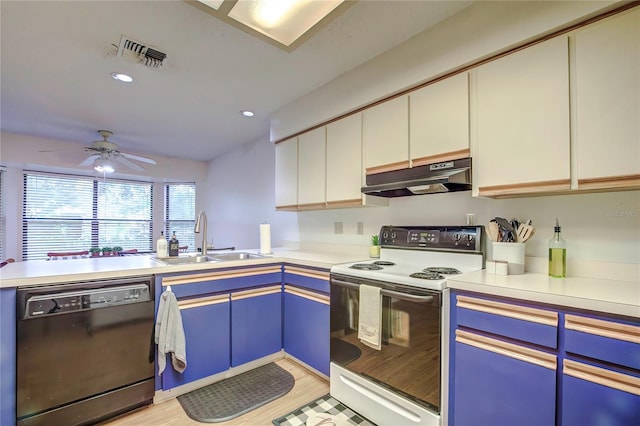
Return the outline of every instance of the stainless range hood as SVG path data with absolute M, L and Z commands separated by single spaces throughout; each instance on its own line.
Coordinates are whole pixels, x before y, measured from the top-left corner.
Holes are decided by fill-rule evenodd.
M 451 192 L 471 190 L 471 158 L 455 160 L 405 169 L 367 175 L 366 185 L 360 189 L 364 194 L 383 197 L 398 197 L 446 192 Z

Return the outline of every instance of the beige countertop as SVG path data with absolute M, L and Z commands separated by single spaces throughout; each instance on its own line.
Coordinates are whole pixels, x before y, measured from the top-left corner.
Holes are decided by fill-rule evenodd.
M 367 257 L 358 253 L 330 252 L 281 248 L 274 248 L 272 255 L 257 259 L 176 265 L 166 265 L 155 259 L 153 255 L 139 255 L 105 258 L 96 258 L 61 260 L 40 260 L 11 263 L 0 269 L 0 288 L 7 288 L 34 285 L 43 285 L 91 280 L 108 279 L 126 276 L 136 276 L 196 271 L 278 263 L 291 263 L 304 266 L 329 269 L 333 264 L 357 261 Z M 241 250 L 257 254 L 258 250 Z M 214 252 L 209 255 L 215 256 Z
M 489 274 L 484 270 L 462 275 L 448 280 L 448 287 L 491 295 L 514 298 L 528 301 L 576 308 L 640 318 L 640 282 L 619 281 L 579 277 L 571 277 L 562 279 L 552 278 L 545 274 L 537 273 L 526 273 L 522 275 L 501 275 Z

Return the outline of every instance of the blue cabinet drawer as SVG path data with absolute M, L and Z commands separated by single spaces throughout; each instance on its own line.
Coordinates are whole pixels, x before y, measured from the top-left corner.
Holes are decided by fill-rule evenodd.
M 566 314 L 564 322 L 565 334 L 565 351 L 571 353 L 635 369 L 640 371 L 640 328 L 637 324 L 620 322 L 570 314 Z
M 561 426 L 640 425 L 640 378 L 626 373 L 622 373 L 586 364 L 565 358 L 563 369 L 562 399 L 563 403 Z
M 298 287 L 305 288 L 310 290 L 323 292 L 328 294 L 330 292 L 329 283 L 329 272 L 324 270 L 319 270 L 286 265 L 284 268 L 284 284 L 292 284 Z
M 280 264 L 276 265 L 263 265 L 252 267 L 229 269 L 217 269 L 205 271 L 198 273 L 162 275 L 161 280 L 162 286 L 171 286 L 173 293 L 179 298 L 190 297 L 221 292 L 227 292 L 238 289 L 271 284 L 281 283 L 282 277 L 282 270 Z
M 460 330 L 455 330 L 455 355 L 452 361 L 455 372 L 455 397 L 450 400 L 450 424 L 457 426 L 485 425 L 505 426 L 509 425 L 528 426 L 555 426 L 556 396 L 557 355 Z
M 473 329 L 490 333 L 501 336 L 551 348 L 557 348 L 558 344 L 557 336 L 558 316 L 557 312 L 536 308 L 461 295 L 456 295 L 455 306 L 458 326 L 462 326 Z

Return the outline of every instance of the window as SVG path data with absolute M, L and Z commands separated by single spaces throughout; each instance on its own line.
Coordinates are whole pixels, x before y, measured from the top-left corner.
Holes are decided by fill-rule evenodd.
M 194 230 L 195 224 L 195 183 L 170 183 L 165 185 L 165 236 L 169 239 L 174 230 L 181 246 L 189 246 L 188 251 L 196 251 Z
M 29 172 L 24 174 L 23 227 L 23 260 L 44 259 L 49 251 L 78 251 L 87 250 L 91 247 L 109 247 L 120 246 L 124 249 L 136 249 L 142 252 L 152 251 L 152 184 L 145 182 L 110 180 L 101 180 L 90 177 L 63 175 Z

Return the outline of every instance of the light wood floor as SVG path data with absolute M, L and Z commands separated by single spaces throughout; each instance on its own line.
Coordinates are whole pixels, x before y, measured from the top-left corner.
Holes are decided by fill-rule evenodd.
M 295 379 L 295 385 L 289 393 L 280 398 L 241 416 L 227 422 L 207 424 L 221 426 L 237 426 L 244 425 L 249 426 L 272 425 L 272 420 L 288 413 L 295 409 L 324 395 L 329 392 L 329 385 L 326 380 L 310 372 L 292 361 L 282 358 L 275 363 L 290 372 Z M 157 404 L 103 424 L 110 426 L 139 426 L 143 425 L 164 426 L 170 425 L 175 426 L 201 425 L 205 424 L 190 419 L 184 412 L 176 398 Z

